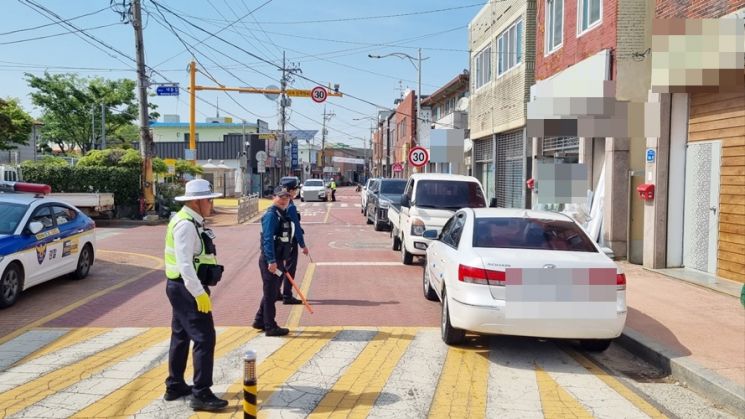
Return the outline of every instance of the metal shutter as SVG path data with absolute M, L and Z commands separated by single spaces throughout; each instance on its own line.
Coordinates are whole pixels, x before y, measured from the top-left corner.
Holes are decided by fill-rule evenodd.
M 473 140 L 473 156 L 474 162 L 491 162 L 493 158 L 494 142 L 491 137 L 484 139 Z
M 496 135 L 496 181 L 497 185 L 496 192 L 497 205 L 500 207 L 511 208 L 525 208 L 524 189 L 526 151 L 525 138 L 523 134 L 523 129 L 518 130 Z

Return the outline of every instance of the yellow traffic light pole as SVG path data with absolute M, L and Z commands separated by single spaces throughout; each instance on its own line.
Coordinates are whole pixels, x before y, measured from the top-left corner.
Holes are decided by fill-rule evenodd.
M 219 91 L 260 94 L 273 94 L 280 95 L 283 91 L 279 89 L 243 88 L 238 87 L 212 86 L 204 86 L 196 85 L 196 65 L 195 61 L 191 61 L 189 68 L 190 76 L 190 84 L 189 91 L 190 95 L 189 128 L 189 150 L 193 157 L 193 162 L 196 162 L 196 120 L 195 116 L 196 108 L 196 91 Z M 288 96 L 301 97 L 311 97 L 312 90 L 298 89 L 287 89 L 283 92 Z M 327 96 L 343 97 L 342 93 L 338 92 L 338 88 L 334 89 L 327 88 L 326 91 Z

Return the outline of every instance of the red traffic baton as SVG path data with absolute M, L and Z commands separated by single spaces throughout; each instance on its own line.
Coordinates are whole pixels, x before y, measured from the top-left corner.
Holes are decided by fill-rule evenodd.
M 293 288 L 297 293 L 300 297 L 303 304 L 309 312 L 309 313 L 313 314 L 313 311 L 311 306 L 307 301 L 305 297 L 298 287 L 297 286 L 293 278 L 289 273 L 290 272 L 285 271 L 284 274 L 286 275 L 290 282 Z

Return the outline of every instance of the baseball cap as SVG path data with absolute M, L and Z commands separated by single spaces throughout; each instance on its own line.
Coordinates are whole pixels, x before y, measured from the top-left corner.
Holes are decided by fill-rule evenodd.
M 277 186 L 274 190 L 274 195 L 281 198 L 282 197 L 290 197 L 292 194 L 286 189 L 282 186 Z

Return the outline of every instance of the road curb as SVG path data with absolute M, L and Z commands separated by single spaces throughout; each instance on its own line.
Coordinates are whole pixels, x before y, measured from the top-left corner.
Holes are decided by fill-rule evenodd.
M 729 410 L 733 413 L 745 411 L 745 388 L 724 377 L 704 367 L 687 357 L 682 357 L 654 341 L 633 330 L 626 328 L 616 342 L 626 349 L 669 374 L 676 379 L 698 393 L 706 395 L 707 398 Z

